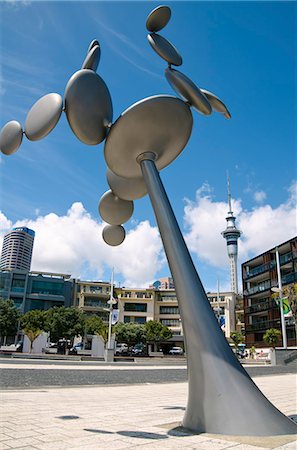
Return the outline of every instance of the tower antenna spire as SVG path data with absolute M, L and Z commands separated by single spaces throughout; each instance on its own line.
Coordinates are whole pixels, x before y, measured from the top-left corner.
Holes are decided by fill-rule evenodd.
M 241 234 L 241 233 L 237 228 L 235 223 L 236 217 L 233 216 L 231 201 L 230 178 L 228 172 L 227 173 L 228 201 L 228 206 L 229 210 L 226 217 L 227 225 L 226 229 L 220 234 L 226 239 L 228 256 L 230 265 L 231 287 L 231 292 L 238 294 L 238 286 L 237 267 L 238 245 L 238 240 Z

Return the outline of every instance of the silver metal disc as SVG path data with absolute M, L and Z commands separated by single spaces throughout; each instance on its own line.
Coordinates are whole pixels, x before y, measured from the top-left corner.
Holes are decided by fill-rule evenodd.
M 96 71 L 100 60 L 101 51 L 99 45 L 94 45 L 88 53 L 83 63 L 82 68 L 83 69 L 89 69 L 95 71 Z
M 169 7 L 167 6 L 162 6 L 164 5 L 156 7 L 154 10 L 153 9 L 147 18 L 146 25 L 147 30 L 151 32 L 155 32 L 159 31 L 165 27 L 169 21 L 171 16 L 171 11 Z
M 92 48 L 98 45 L 100 47 L 99 41 L 95 39 L 94 40 L 93 39 L 89 45 L 87 52 L 88 53 L 90 52 Z
M 15 121 L 10 121 L 1 129 L 0 134 L 0 149 L 2 153 L 6 155 L 10 155 L 17 151 L 22 141 L 23 135 L 23 131 L 21 126 L 19 122 Z
M 225 104 L 214 94 L 204 89 L 201 89 L 201 92 L 206 96 L 214 111 L 221 113 L 228 119 L 231 119 L 231 115 Z
M 182 58 L 177 49 L 166 39 L 160 35 L 156 34 L 157 33 L 152 33 L 147 36 L 149 42 L 152 47 L 158 55 L 170 64 L 177 66 L 180 66 L 182 63 Z
M 165 75 L 167 80 L 174 90 L 186 101 L 197 110 L 205 115 L 211 114 L 212 108 L 210 103 L 207 98 L 197 86 L 185 75 L 181 72 L 170 68 L 165 69 Z
M 133 178 L 142 177 L 141 168 L 137 161 L 137 157 L 144 152 L 154 152 L 157 158 L 156 163 L 158 170 L 160 170 L 168 165 L 179 155 L 186 145 L 189 139 L 192 129 L 193 119 L 190 107 L 182 100 L 173 96 L 159 95 L 144 99 L 134 104 L 123 113 L 112 126 L 108 134 L 105 144 L 105 157 L 107 164 L 111 171 L 124 178 Z
M 92 70 L 82 69 L 75 73 L 68 82 L 65 91 L 65 108 L 67 119 L 72 130 L 79 140 L 88 145 L 95 145 L 103 141 L 106 137 L 108 126 L 112 121 L 113 114 L 111 97 L 108 89 L 101 77 Z
M 124 178 L 119 176 L 115 174 L 108 168 L 106 174 L 108 183 L 110 187 L 114 194 L 122 199 L 127 200 L 135 200 L 141 198 L 146 195 L 147 191 L 143 178 Z
M 114 193 L 110 190 L 103 194 L 100 200 L 98 208 L 99 209 L 99 213 L 103 220 L 109 224 L 114 225 L 119 225 L 129 220 L 133 213 L 134 207 L 133 202 L 124 200 L 114 195 Z
M 60 118 L 62 111 L 63 106 L 63 102 L 62 98 L 59 94 L 51 93 L 44 96 L 37 101 L 32 107 L 28 113 L 26 119 L 24 129 L 27 138 L 32 141 L 40 140 L 49 134 L 53 130 Z
M 102 235 L 104 242 L 111 246 L 117 246 L 121 244 L 124 240 L 126 235 L 125 230 L 121 225 L 109 225 L 105 226 L 102 232 Z

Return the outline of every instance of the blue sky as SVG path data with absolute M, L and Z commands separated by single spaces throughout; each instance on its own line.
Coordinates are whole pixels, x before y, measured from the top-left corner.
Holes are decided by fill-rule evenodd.
M 191 139 L 182 154 L 161 174 L 174 210 L 190 248 L 193 258 L 206 290 L 215 290 L 218 277 L 223 290 L 229 287 L 228 260 L 224 241 L 220 234 L 226 225 L 227 201 L 226 171 L 230 174 L 233 203 L 238 226 L 243 232 L 239 245 L 239 263 L 292 237 L 296 232 L 294 193 L 296 186 L 296 4 L 291 2 L 185 2 L 165 2 L 173 11 L 170 22 L 160 33 L 177 47 L 183 58 L 183 65 L 178 68 L 199 86 L 215 93 L 226 103 L 232 115 L 231 121 L 216 113 L 205 117 L 193 110 L 194 123 Z M 71 273 L 82 278 L 109 280 L 111 267 L 115 266 L 117 280 L 125 284 L 144 285 L 160 276 L 169 274 L 158 235 L 151 206 L 147 197 L 135 202 L 133 218 L 125 226 L 128 236 L 121 249 L 106 247 L 101 238 L 102 223 L 97 208 L 100 197 L 108 188 L 105 175 L 106 167 L 103 155 L 104 143 L 94 147 L 85 146 L 72 134 L 64 113 L 55 129 L 42 141 L 30 142 L 25 137 L 19 151 L 10 156 L 1 156 L 1 211 L 2 235 L 13 225 L 27 224 L 37 231 L 32 269 Z M 96 38 L 101 44 L 101 58 L 97 72 L 107 84 L 113 101 L 114 120 L 128 107 L 140 99 L 157 94 L 174 94 L 164 75 L 166 64 L 152 49 L 147 41 L 145 24 L 148 13 L 161 3 L 149 1 L 137 2 L 56 2 L 2 1 L 0 5 L 1 51 L 1 107 L 0 126 L 11 120 L 18 120 L 23 126 L 30 107 L 43 95 L 54 91 L 63 95 L 68 79 L 83 63 L 89 43 Z

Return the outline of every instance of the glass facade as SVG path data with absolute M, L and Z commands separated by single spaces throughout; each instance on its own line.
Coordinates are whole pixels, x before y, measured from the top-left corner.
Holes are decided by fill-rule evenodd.
M 142 312 L 147 312 L 147 304 L 145 303 L 125 303 L 124 306 L 124 311 Z
M 57 295 L 63 295 L 64 289 L 63 290 L 64 283 L 62 282 L 42 281 L 39 281 L 35 280 L 32 283 L 32 287 L 31 292 L 34 293 L 40 294 Z

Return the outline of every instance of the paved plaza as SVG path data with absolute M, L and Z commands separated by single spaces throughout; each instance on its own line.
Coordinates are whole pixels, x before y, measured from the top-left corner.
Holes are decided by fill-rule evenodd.
M 219 450 L 223 449 L 246 450 L 274 449 L 297 450 L 297 442 L 293 436 L 259 437 L 235 437 L 204 434 L 193 434 L 180 427 L 187 399 L 187 382 L 173 383 L 148 383 L 142 384 L 63 387 L 14 388 L 1 391 L 1 422 L 0 449 L 39 449 L 44 450 L 73 449 L 111 449 L 186 449 Z M 291 416 L 296 415 L 296 374 L 281 374 L 255 377 L 254 381 L 269 399 L 286 415 Z

